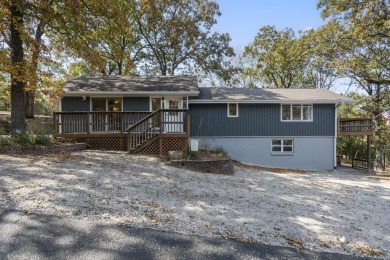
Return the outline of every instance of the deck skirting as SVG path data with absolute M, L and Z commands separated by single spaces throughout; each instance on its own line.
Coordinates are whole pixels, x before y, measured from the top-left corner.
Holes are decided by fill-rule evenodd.
M 97 134 L 75 133 L 73 134 L 56 134 L 55 137 L 61 139 L 68 142 L 81 143 L 87 143 L 89 149 L 103 150 L 122 151 L 128 151 L 128 137 L 126 133 L 101 133 Z M 188 147 L 188 134 L 179 134 L 167 133 L 159 136 L 152 142 L 145 146 L 140 148 L 137 154 L 150 155 L 156 155 L 167 156 L 169 151 L 182 151 L 187 155 Z

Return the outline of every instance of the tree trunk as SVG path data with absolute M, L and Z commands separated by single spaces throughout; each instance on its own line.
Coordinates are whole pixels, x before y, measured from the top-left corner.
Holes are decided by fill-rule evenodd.
M 24 29 L 23 28 L 23 14 L 20 7 L 21 1 L 13 0 L 10 4 L 9 9 L 11 16 L 10 30 L 11 38 L 10 44 L 11 52 L 11 58 L 13 69 L 11 73 L 11 130 L 13 134 L 18 133 L 22 133 L 26 132 L 26 126 L 24 105 L 25 91 L 25 82 L 23 81 L 24 69 L 24 55 L 23 42 L 20 30 Z
M 381 83 L 375 84 L 375 94 L 374 103 L 375 101 L 373 115 L 378 120 L 376 125 L 375 127 L 374 134 L 376 137 L 375 148 L 376 146 L 375 165 L 376 169 L 380 169 L 384 171 L 385 167 L 383 163 L 383 158 L 384 152 L 385 142 L 380 139 L 383 138 L 383 133 L 381 127 L 382 122 L 383 124 L 383 119 L 380 115 L 382 109 L 381 108 L 380 103 L 382 102 L 383 98 L 383 94 L 381 90 L 381 84 L 379 84 Z
M 32 90 L 28 91 L 25 91 L 25 118 L 34 118 L 35 107 L 34 106 L 35 96 L 35 92 Z
M 378 142 L 376 146 L 376 157 L 375 161 L 376 169 L 383 170 L 385 170 L 385 166 L 383 162 L 384 154 L 384 148 L 382 144 L 383 143 Z
M 37 88 L 38 82 L 38 78 L 37 74 L 38 68 L 38 62 L 40 54 L 42 41 L 42 37 L 44 33 L 45 25 L 47 25 L 45 23 L 42 19 L 37 26 L 35 33 L 35 41 L 33 45 L 32 56 L 32 63 L 31 61 L 32 70 L 35 74 L 30 76 L 30 90 L 25 92 L 25 117 L 28 118 L 34 118 L 35 110 L 34 104 L 35 100 L 35 89 Z

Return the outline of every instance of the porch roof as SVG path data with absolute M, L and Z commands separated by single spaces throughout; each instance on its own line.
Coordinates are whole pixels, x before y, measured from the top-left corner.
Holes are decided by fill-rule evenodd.
M 178 95 L 197 96 L 199 93 L 197 76 L 155 76 L 151 77 L 129 76 L 111 76 L 84 76 L 67 81 L 64 85 L 65 96 L 86 95 L 106 95 L 119 94 L 124 95 L 128 94 L 135 95 L 156 95 L 160 94 L 169 95 L 169 94 Z
M 228 102 L 243 103 L 355 103 L 356 101 L 347 97 L 335 93 L 325 89 L 312 88 L 306 89 L 278 89 L 256 88 L 252 89 L 244 88 L 199 88 L 200 92 L 199 96 L 191 98 L 190 103 L 224 103 Z

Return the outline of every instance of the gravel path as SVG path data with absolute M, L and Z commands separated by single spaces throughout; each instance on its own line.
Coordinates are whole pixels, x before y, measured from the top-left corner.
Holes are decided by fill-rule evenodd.
M 288 245 L 322 251 L 371 256 L 390 257 L 390 226 L 387 221 L 390 214 L 390 177 L 382 177 L 352 172 L 315 172 L 302 174 L 292 173 L 272 173 L 253 169 L 236 167 L 236 176 L 226 176 L 198 173 L 171 167 L 165 162 L 155 158 L 142 156 L 130 156 L 124 153 L 114 152 L 82 151 L 84 152 L 66 153 L 38 156 L 29 155 L 23 156 L 0 155 L 0 207 L 21 210 L 25 212 L 97 220 L 109 223 L 117 223 L 183 233 L 222 237 L 242 241 L 257 241 L 268 244 L 284 246 Z

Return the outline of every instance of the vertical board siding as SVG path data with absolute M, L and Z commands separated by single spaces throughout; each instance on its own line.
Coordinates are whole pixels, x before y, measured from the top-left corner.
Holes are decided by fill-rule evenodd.
M 90 98 L 88 97 L 87 96 L 86 100 L 82 100 L 82 99 L 81 95 L 80 97 L 64 97 L 61 102 L 61 111 L 64 112 L 81 112 L 90 111 Z
M 281 122 L 280 117 L 280 104 L 239 104 L 239 116 L 235 118 L 233 117 L 227 117 L 227 104 L 190 104 L 191 136 L 284 136 L 334 136 L 335 130 L 335 121 L 334 116 L 335 109 L 334 104 L 313 104 L 313 122 Z
M 81 112 L 90 111 L 90 97 L 86 97 L 88 98 L 84 101 L 83 101 L 81 96 L 79 97 L 64 97 L 62 100 L 62 112 Z M 149 111 L 150 109 L 149 101 L 149 97 L 123 97 L 123 111 Z
M 149 97 L 123 97 L 123 111 L 149 111 L 150 109 Z

